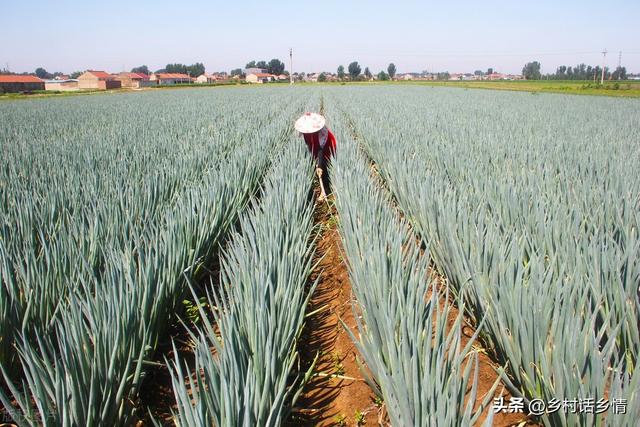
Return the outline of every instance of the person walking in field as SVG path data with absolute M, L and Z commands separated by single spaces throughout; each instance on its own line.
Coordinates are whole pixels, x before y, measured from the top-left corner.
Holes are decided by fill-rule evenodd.
M 326 190 L 330 190 L 330 182 L 327 167 L 328 160 L 336 153 L 336 139 L 332 132 L 325 126 L 326 120 L 322 115 L 315 113 L 307 112 L 295 122 L 295 129 L 302 134 L 309 150 L 316 163 L 316 172 L 320 181 L 321 193 L 319 200 L 324 200 L 327 195 Z

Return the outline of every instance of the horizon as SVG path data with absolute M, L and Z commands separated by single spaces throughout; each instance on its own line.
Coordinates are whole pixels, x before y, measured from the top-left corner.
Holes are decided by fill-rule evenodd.
M 32 72 L 40 66 L 50 72 L 68 73 L 90 69 L 118 72 L 146 64 L 152 72 L 172 63 L 191 64 L 202 61 L 208 73 L 245 67 L 248 62 L 278 58 L 293 72 L 336 72 L 337 67 L 355 61 L 375 74 L 392 62 L 400 73 L 429 71 L 434 72 L 469 73 L 490 68 L 502 73 L 520 74 L 525 63 L 539 60 L 543 74 L 553 73 L 560 64 L 574 66 L 581 63 L 602 67 L 602 49 L 608 49 L 605 65 L 612 70 L 616 68 L 622 51 L 621 65 L 630 73 L 640 73 L 640 30 L 634 20 L 640 13 L 640 2 L 624 1 L 614 8 L 601 8 L 600 3 L 590 0 L 580 3 L 571 1 L 558 5 L 546 0 L 534 5 L 515 5 L 507 1 L 491 2 L 491 6 L 465 1 L 458 3 L 455 8 L 440 4 L 428 5 L 411 0 L 390 6 L 381 1 L 341 3 L 333 0 L 317 5 L 264 4 L 251 0 L 239 7 L 230 3 L 196 1 L 186 7 L 175 8 L 170 2 L 142 0 L 134 4 L 115 0 L 106 7 L 103 3 L 77 5 L 67 0 L 62 0 L 53 5 L 41 0 L 35 0 L 27 4 L 12 3 L 6 6 L 4 15 L 11 18 L 0 30 L 0 67 L 17 73 Z M 289 48 L 293 48 L 293 71 L 289 65 Z

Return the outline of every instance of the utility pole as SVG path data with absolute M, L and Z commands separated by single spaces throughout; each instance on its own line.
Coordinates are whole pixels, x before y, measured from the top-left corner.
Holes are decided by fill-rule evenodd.
M 290 48 L 290 85 L 293 85 L 294 82 L 293 77 L 293 73 L 292 56 L 292 48 Z
M 622 51 L 619 51 L 619 55 L 618 68 L 621 68 L 621 63 Z
M 601 76 L 601 82 L 600 84 L 602 85 L 604 81 L 605 69 L 605 63 L 607 51 L 606 47 L 602 53 L 603 55 L 603 62 Z

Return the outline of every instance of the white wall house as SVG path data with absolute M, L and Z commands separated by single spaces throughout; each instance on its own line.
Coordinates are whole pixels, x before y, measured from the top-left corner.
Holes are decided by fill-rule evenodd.
M 250 83 L 263 83 L 272 82 L 275 80 L 275 76 L 271 74 L 265 73 L 252 73 L 246 75 L 246 81 Z

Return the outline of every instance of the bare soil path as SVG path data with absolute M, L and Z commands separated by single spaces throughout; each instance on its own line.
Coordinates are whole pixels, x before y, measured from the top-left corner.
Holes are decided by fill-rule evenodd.
M 380 411 L 375 402 L 375 396 L 363 378 L 356 360 L 358 352 L 340 321 L 341 320 L 352 330 L 357 330 L 351 307 L 351 288 L 347 267 L 343 259 L 341 240 L 337 228 L 337 214 L 332 202 L 332 196 L 329 196 L 329 202 L 317 202 L 315 217 L 315 221 L 321 229 L 317 244 L 316 259 L 317 265 L 310 278 L 311 283 L 319 281 L 306 312 L 311 314 L 307 319 L 301 338 L 300 351 L 303 371 L 309 368 L 317 356 L 314 375 L 304 389 L 302 394 L 296 403 L 289 425 L 294 426 L 342 426 L 377 425 Z M 315 198 L 319 194 L 316 187 Z

